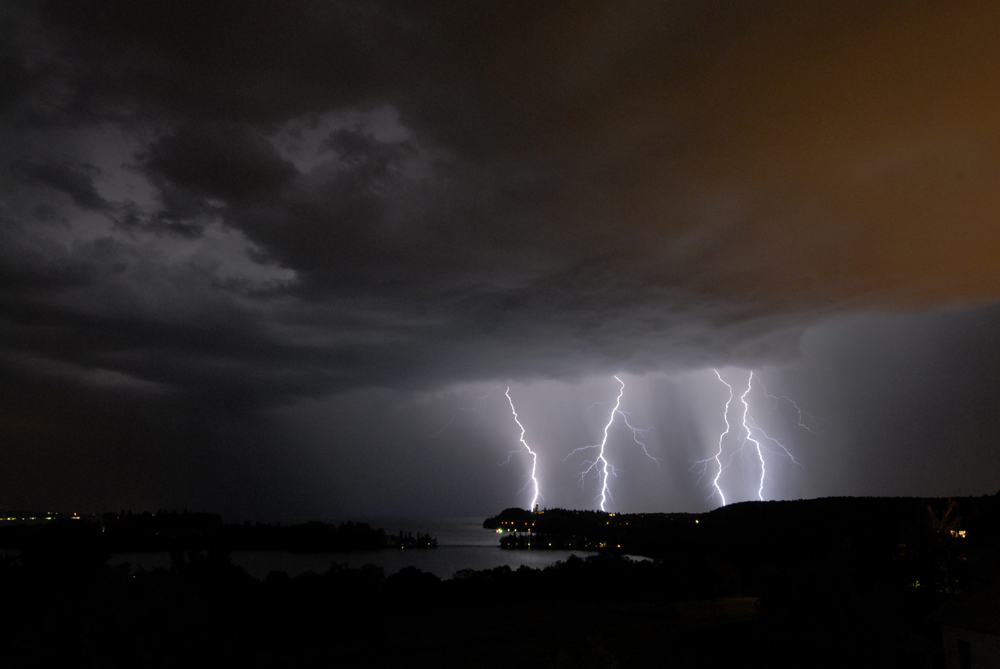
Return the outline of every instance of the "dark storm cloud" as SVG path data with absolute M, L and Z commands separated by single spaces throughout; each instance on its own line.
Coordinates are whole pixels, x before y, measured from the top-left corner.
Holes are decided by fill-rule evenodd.
M 51 2 L 6 5 L 0 25 L 0 191 L 4 198 L 0 218 L 0 357 L 10 368 L 9 396 L 20 382 L 107 392 L 116 384 L 155 395 L 172 417 L 201 406 L 199 441 L 212 434 L 213 412 L 230 417 L 373 386 L 406 390 L 490 378 L 573 378 L 614 371 L 686 370 L 707 365 L 779 363 L 797 359 L 803 330 L 857 310 L 984 302 L 1000 298 L 1000 195 L 1000 83 L 996 9 L 989 6 L 897 3 L 607 3 L 223 2 Z
M 797 308 L 901 291 L 917 302 L 940 298 L 935 292 L 989 291 L 980 279 L 995 272 L 987 254 L 969 250 L 993 204 L 986 188 L 995 150 L 993 141 L 977 147 L 993 118 L 985 103 L 993 96 L 987 36 L 974 28 L 989 17 L 932 7 L 904 14 L 854 5 L 826 8 L 639 5 L 625 13 L 594 5 L 567 12 L 557 7 L 452 8 L 435 12 L 421 5 L 298 3 L 289 8 L 221 3 L 190 9 L 52 6 L 45 16 L 75 43 L 80 89 L 94 104 L 134 106 L 160 118 L 203 119 L 222 133 L 240 134 L 247 124 L 268 128 L 298 115 L 377 104 L 392 104 L 420 141 L 454 156 L 432 174 L 448 183 L 415 224 L 427 245 L 402 249 L 418 282 L 452 259 L 512 255 L 498 270 L 516 276 L 522 250 L 548 256 L 542 274 L 614 258 L 636 283 L 690 290 L 722 303 L 751 301 L 768 310 L 790 302 Z M 254 221 L 231 220 L 274 248 L 300 234 L 289 221 L 303 220 L 303 237 L 353 226 L 366 234 L 330 245 L 360 259 L 366 284 L 377 266 L 399 263 L 399 254 L 378 228 L 388 192 L 342 204 L 343 190 L 365 191 L 364 173 L 334 184 L 319 177 L 299 199 L 276 210 L 282 233 L 253 229 Z M 189 138 L 190 149 L 205 140 L 202 168 L 176 155 L 172 164 L 154 161 L 172 184 L 211 188 L 228 199 L 272 193 L 289 174 L 261 142 L 240 147 L 214 136 Z M 946 237 L 937 231 L 950 205 L 962 207 L 964 223 Z M 366 165 L 380 165 L 378 142 L 342 155 L 350 165 L 366 150 Z M 917 270 L 931 260 L 938 268 L 934 285 L 915 285 Z M 454 270 L 456 280 L 482 281 L 476 261 Z M 962 54 L 940 51 L 953 34 L 964 29 Z M 166 153 L 184 134 L 157 144 Z M 262 173 L 247 174 L 252 156 Z M 907 243 L 917 228 L 922 243 Z
M 85 209 L 103 210 L 109 205 L 98 193 L 94 186 L 91 174 L 97 169 L 92 166 L 85 165 L 79 167 L 55 162 L 35 163 L 25 160 L 15 162 L 12 166 L 15 175 L 30 183 L 40 183 L 68 194 L 77 205 Z
M 296 173 L 294 166 L 287 161 L 282 160 L 272 145 L 249 128 L 219 125 L 182 126 L 172 135 L 159 139 L 150 148 L 145 160 L 148 167 L 170 182 L 204 196 L 243 202 L 276 193 L 289 183 Z
M 415 153 L 415 148 L 408 142 L 391 143 L 379 142 L 370 135 L 356 129 L 348 129 L 344 128 L 334 132 L 322 143 L 322 147 L 327 147 L 337 152 L 344 161 L 350 164 L 365 164 L 370 165 L 372 170 L 379 174 L 385 174 L 394 168 L 398 169 L 400 161 L 405 155 Z
M 916 286 L 909 268 L 925 259 L 924 243 L 897 247 L 896 223 L 863 203 L 870 193 L 891 200 L 900 190 L 893 180 L 932 177 L 962 159 L 951 145 L 922 147 L 920 136 L 902 137 L 907 156 L 892 157 L 900 143 L 889 133 L 866 165 L 849 151 L 875 127 L 859 117 L 899 112 L 903 133 L 914 118 L 933 120 L 934 102 L 914 112 L 898 105 L 941 79 L 941 70 L 914 71 L 865 31 L 895 33 L 890 14 L 849 7 L 837 10 L 638 6 L 624 13 L 593 5 L 576 12 L 523 7 L 432 10 L 417 5 L 298 3 L 287 9 L 265 4 L 131 7 L 115 3 L 87 5 L 52 3 L 40 14 L 52 70 L 73 93 L 54 100 L 83 120 L 128 112 L 174 127 L 151 142 L 140 157 L 160 191 L 163 217 L 179 230 L 197 230 L 211 197 L 226 202 L 218 214 L 261 245 L 259 259 L 272 258 L 300 273 L 300 285 L 312 291 L 380 296 L 389 312 L 428 311 L 472 335 L 481 323 L 535 323 L 538 339 L 570 329 L 584 342 L 607 321 L 619 321 L 625 349 L 645 346 L 671 327 L 666 318 L 635 322 L 630 315 L 661 310 L 707 339 L 730 323 L 763 333 L 792 308 L 808 311 L 891 292 L 920 303 L 949 282 L 962 295 L 973 281 L 955 243 L 935 245 L 943 281 Z M 339 128 L 315 149 L 332 149 L 338 160 L 301 175 L 263 136 L 290 118 L 374 104 L 392 104 L 415 140 L 381 141 L 357 129 Z M 78 171 L 57 172 L 46 162 L 29 173 L 91 207 L 104 202 Z M 862 124 L 853 129 L 814 115 L 839 95 L 871 97 L 846 114 Z M 921 65 L 947 30 L 971 22 L 960 14 L 924 44 L 916 37 L 901 48 Z M 408 192 L 403 161 L 420 152 L 438 154 Z M 827 132 L 847 140 L 847 151 L 830 146 L 821 160 L 803 153 Z M 934 11 L 907 17 L 916 34 L 934 29 Z M 916 80 L 877 89 L 897 66 Z M 955 200 L 978 194 L 977 187 L 945 185 Z M 870 186 L 844 170 L 868 170 L 879 183 Z M 394 229 L 387 220 L 394 205 L 406 212 Z M 973 215 L 960 238 L 982 231 Z M 908 225 L 936 225 L 920 213 Z M 781 121 L 792 113 L 805 120 L 794 126 Z M 980 43 L 971 39 L 969 60 L 979 55 Z M 737 343 L 724 337 L 717 350 Z
M 337 292 L 359 293 L 382 292 L 386 284 L 399 283 L 401 274 L 410 285 L 420 285 L 423 273 L 434 272 L 432 265 L 453 249 L 433 246 L 440 241 L 432 234 L 426 239 L 392 240 L 385 219 L 394 197 L 404 201 L 415 196 L 402 191 L 398 162 L 414 149 L 406 142 L 379 142 L 356 131 L 340 130 L 316 149 L 333 149 L 343 162 L 338 165 L 328 160 L 300 178 L 284 193 L 264 203 L 255 200 L 259 191 L 252 197 L 233 201 L 225 214 L 227 221 L 248 233 L 281 262 L 300 271 L 308 288 Z
M 298 2 L 282 7 L 264 2 L 156 3 L 141 7 L 118 2 L 75 3 L 58 1 L 46 3 L 39 13 L 45 30 L 53 32 L 61 47 L 59 61 L 73 64 L 66 83 L 89 106 L 78 110 L 84 117 L 103 104 L 112 112 L 140 103 L 139 112 L 188 120 L 211 120 L 255 122 L 277 121 L 308 111 L 320 111 L 343 104 L 350 104 L 378 89 L 384 81 L 402 81 L 410 67 L 387 72 L 384 54 L 415 47 L 424 36 L 404 29 L 391 15 L 403 8 L 355 3 Z

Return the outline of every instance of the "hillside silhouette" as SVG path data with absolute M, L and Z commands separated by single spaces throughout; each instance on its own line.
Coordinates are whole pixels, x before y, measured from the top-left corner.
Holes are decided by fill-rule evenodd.
M 438 540 L 426 534 L 400 531 L 395 536 L 366 523 L 346 522 L 336 525 L 316 521 L 290 525 L 260 523 L 224 524 L 219 515 L 209 513 L 165 511 L 136 513 L 122 510 L 119 514 L 107 513 L 95 519 L 59 518 L 59 527 L 68 522 L 88 528 L 81 533 L 94 533 L 93 541 L 108 552 L 128 552 L 205 550 L 223 547 L 228 550 L 265 550 L 299 552 L 343 552 L 406 548 L 410 549 L 435 548 Z M 22 523 L 0 527 L 0 548 L 22 548 L 49 534 L 46 525 Z
M 379 566 L 352 568 L 333 562 L 326 571 L 292 577 L 279 571 L 257 580 L 232 563 L 226 544 L 172 551 L 171 568 L 147 570 L 108 566 L 107 530 L 98 523 L 64 520 L 36 526 L 19 555 L 5 557 L 0 574 L 6 604 L 0 610 L 5 639 L 0 655 L 4 667 L 51 666 L 58 663 L 88 666 L 259 666 L 314 665 L 383 666 L 405 664 L 482 667 L 616 667 L 676 666 L 731 667 L 766 657 L 768 667 L 939 667 L 942 661 L 939 627 L 928 615 L 997 563 L 997 497 L 944 499 L 835 499 L 739 504 L 704 514 L 610 514 L 553 510 L 528 516 L 548 536 L 606 544 L 595 556 L 567 559 L 544 569 L 461 570 L 448 580 L 409 566 L 388 577 Z M 523 522 L 525 514 L 503 513 L 487 522 Z

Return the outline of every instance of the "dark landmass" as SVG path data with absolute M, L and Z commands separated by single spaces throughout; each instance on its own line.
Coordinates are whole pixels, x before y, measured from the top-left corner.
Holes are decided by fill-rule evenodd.
M 6 559 L 0 571 L 3 666 L 52 666 L 59 662 L 87 666 L 361 666 L 418 665 L 478 667 L 726 667 L 763 664 L 770 667 L 944 667 L 939 627 L 928 616 L 971 582 L 997 574 L 997 497 L 954 499 L 850 499 L 738 504 L 706 514 L 603 514 L 562 511 L 534 515 L 554 518 L 544 532 L 603 543 L 606 548 L 588 559 L 572 558 L 544 569 L 460 571 L 447 581 L 411 567 L 389 576 L 373 565 L 352 569 L 335 563 L 324 573 L 293 577 L 277 572 L 257 581 L 232 564 L 224 547 L 172 553 L 172 568 L 147 571 L 108 566 L 99 525 L 65 520 L 46 524 L 16 559 Z M 498 521 L 523 523 L 524 517 L 505 512 Z M 625 552 L 650 554 L 651 560 L 631 560 Z
M 689 552 L 723 553 L 734 546 L 770 561 L 777 554 L 822 553 L 845 540 L 874 554 L 895 552 L 897 548 L 954 530 L 966 550 L 995 548 L 1000 537 L 1000 496 L 955 498 L 827 498 L 808 500 L 737 503 L 702 514 L 680 513 L 641 513 L 631 514 L 555 509 L 534 512 L 512 507 L 484 521 L 484 528 L 501 530 L 500 543 L 503 548 L 609 550 L 658 558 Z
M 409 548 L 436 548 L 437 540 L 423 533 L 403 532 L 393 536 L 366 523 L 345 522 L 338 526 L 320 522 L 291 525 L 254 523 L 224 524 L 217 514 L 168 511 L 134 513 L 123 511 L 91 518 L 47 516 L 54 519 L 43 523 L 19 523 L 8 521 L 0 528 L 0 548 L 22 549 L 46 538 L 50 532 L 44 528 L 51 523 L 74 523 L 81 536 L 94 535 L 89 541 L 106 552 L 199 551 L 212 549 L 237 550 L 267 550 L 297 552 L 337 552 Z
M 620 549 L 625 546 L 630 554 L 645 554 L 657 544 L 673 545 L 677 541 L 687 540 L 683 528 L 710 514 L 659 513 L 621 514 L 582 510 L 550 509 L 534 512 L 519 508 L 508 508 L 501 513 L 484 521 L 483 527 L 500 531 L 500 548 L 543 550 L 547 549 L 599 551 L 605 549 Z

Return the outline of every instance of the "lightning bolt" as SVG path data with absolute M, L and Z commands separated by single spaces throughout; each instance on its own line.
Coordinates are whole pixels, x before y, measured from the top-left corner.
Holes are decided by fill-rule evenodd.
M 455 411 L 451 417 L 445 425 L 430 435 L 427 438 L 432 438 L 436 437 L 442 433 L 455 422 L 456 418 L 463 412 L 475 412 L 480 410 L 492 393 L 492 391 L 483 396 L 477 396 L 473 395 L 474 402 L 471 407 L 461 407 Z
M 608 421 L 604 428 L 602 441 L 598 444 L 578 448 L 573 450 L 564 460 L 577 452 L 589 449 L 598 449 L 598 456 L 592 461 L 583 462 L 587 467 L 580 475 L 580 482 L 582 483 L 587 474 L 596 470 L 598 477 L 601 482 L 601 491 L 599 495 L 601 511 L 606 511 L 607 499 L 611 496 L 607 481 L 609 474 L 615 474 L 614 468 L 607 460 L 604 455 L 610 427 L 614 421 L 615 415 L 619 413 L 620 402 L 624 392 L 624 383 L 615 375 L 615 379 L 621 385 Z
M 758 493 L 759 499 L 764 499 L 762 495 L 764 476 L 764 461 L 762 453 L 762 444 L 757 440 L 751 437 L 751 430 L 756 431 L 768 442 L 772 443 L 778 447 L 781 451 L 768 450 L 788 458 L 795 466 L 801 466 L 792 453 L 779 441 L 770 435 L 756 423 L 752 416 L 748 416 L 748 408 L 745 398 L 750 389 L 754 377 L 751 369 L 747 392 L 743 395 L 745 408 L 744 417 L 744 426 L 747 430 L 747 439 L 755 443 L 761 463 L 761 483 Z M 803 420 L 808 414 L 801 409 L 795 401 L 785 396 L 779 396 L 771 395 L 758 377 L 757 381 L 767 398 L 774 400 L 776 405 L 780 399 L 791 404 L 798 414 L 798 426 L 814 434 L 816 434 Z
M 654 428 L 647 428 L 643 429 L 637 428 L 631 425 L 628 420 L 629 413 L 621 410 L 617 410 L 617 413 L 622 416 L 624 422 L 627 428 L 632 432 L 634 441 L 641 447 L 645 455 L 656 463 L 659 468 L 660 464 L 660 459 L 653 456 L 649 453 L 647 445 L 639 439 L 639 435 L 644 435 L 652 430 Z
M 742 462 L 746 443 L 752 443 L 760 466 L 760 474 L 757 491 L 758 500 L 764 501 L 763 491 L 767 474 L 767 465 L 765 452 L 788 458 L 796 466 L 801 466 L 789 449 L 777 439 L 771 436 L 757 424 L 753 416 L 748 399 L 755 381 L 755 372 L 750 369 L 746 390 L 739 396 L 744 408 L 741 421 L 742 429 L 740 438 L 741 446 L 731 454 L 727 462 L 723 464 L 724 441 L 732 427 L 728 419 L 728 413 L 735 395 L 733 386 L 723 379 L 718 370 L 713 369 L 717 377 L 729 390 L 730 396 L 726 403 L 723 416 L 726 426 L 719 438 L 719 446 L 715 455 L 705 460 L 697 461 L 692 468 L 702 465 L 699 481 L 705 476 L 708 464 L 712 460 L 716 461 L 717 471 L 712 483 L 714 489 L 713 494 L 717 493 L 725 506 L 725 497 L 719 483 L 722 472 L 731 464 L 738 453 Z M 794 401 L 787 397 L 770 395 L 757 376 L 756 381 L 768 398 L 775 401 L 784 400 L 791 404 L 799 413 L 799 426 L 813 432 L 804 422 L 803 418 L 808 414 L 800 409 Z
M 779 402 L 783 400 L 792 406 L 798 414 L 798 426 L 815 435 L 817 433 L 806 424 L 804 418 L 807 417 L 813 418 L 808 413 L 801 409 L 795 401 L 785 395 L 777 396 L 770 394 L 762 381 L 758 377 L 758 382 L 767 398 L 774 400 L 776 407 Z
M 734 396 L 732 386 L 723 379 L 717 369 L 713 369 L 718 379 L 726 386 L 729 391 L 729 397 L 726 403 L 723 416 L 726 428 L 719 437 L 719 448 L 714 458 L 718 466 L 718 470 L 712 483 L 722 502 L 722 506 L 726 505 L 725 497 L 718 482 L 724 468 L 721 462 L 721 458 L 723 450 L 723 441 L 725 437 L 730 431 L 730 424 L 728 420 L 728 414 L 729 408 Z
M 775 438 L 769 435 L 760 427 L 755 422 L 751 415 L 750 420 L 750 426 L 764 437 L 768 441 L 778 446 L 781 450 L 780 452 L 768 449 L 771 452 L 777 453 L 786 457 L 796 466 L 802 466 L 795 458 L 793 454 L 779 441 Z
M 524 427 L 520 422 L 510 394 L 509 385 L 505 394 L 506 394 L 511 407 L 514 419 L 521 431 L 519 438 L 520 442 L 532 457 L 532 466 L 530 478 L 530 482 L 534 484 L 534 494 L 528 510 L 534 510 L 540 496 L 538 481 L 536 477 L 537 461 L 537 455 L 526 442 L 524 438 L 526 431 Z M 525 488 L 529 485 L 526 482 Z
M 747 433 L 745 439 L 754 443 L 760 463 L 761 471 L 758 493 L 758 499 L 763 502 L 763 490 L 766 471 L 765 462 L 759 441 L 753 438 L 751 428 L 748 423 L 749 409 L 749 405 L 746 399 L 752 388 L 753 376 L 753 372 L 751 369 L 749 377 L 747 389 L 741 396 L 741 400 L 744 406 L 743 421 L 743 426 Z M 753 422 L 751 417 L 749 422 Z

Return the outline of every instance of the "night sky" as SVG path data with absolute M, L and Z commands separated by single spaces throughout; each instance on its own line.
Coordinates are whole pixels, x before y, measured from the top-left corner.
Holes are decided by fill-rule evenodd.
M 622 380 L 621 408 L 656 462 L 646 458 L 619 413 L 609 431 L 610 511 L 705 511 L 721 504 L 712 484 L 729 392 L 714 371 L 734 387 L 720 478 L 727 502 L 756 499 L 761 465 L 741 426 L 744 390 L 766 455 L 766 500 L 845 495 L 978 495 L 1000 491 L 1000 3 L 883 2 L 251 2 L 5 2 L 0 5 L 0 507 L 96 512 L 112 509 L 187 508 L 221 513 L 228 519 L 317 519 L 478 515 L 530 503 L 529 466 L 505 393 L 508 386 L 537 459 L 543 507 L 598 508 L 599 478 L 579 475 L 602 436 Z M 762 432 L 785 444 L 789 459 Z

